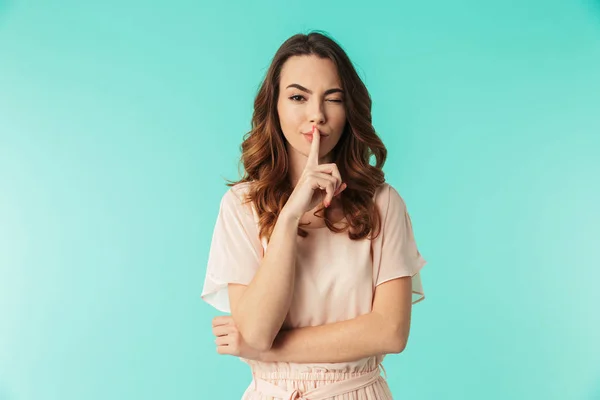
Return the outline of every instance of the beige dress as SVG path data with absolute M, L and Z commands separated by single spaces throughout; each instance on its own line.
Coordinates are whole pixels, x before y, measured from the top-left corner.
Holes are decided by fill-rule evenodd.
M 403 276 L 412 276 L 412 304 L 425 299 L 419 271 L 427 263 L 417 249 L 409 216 L 405 203 L 397 191 L 386 182 L 375 193 L 374 198 L 382 217 L 382 233 L 374 240 L 351 241 L 346 232 L 335 234 L 327 228 L 307 228 L 309 235 L 305 238 L 298 236 L 295 288 L 292 303 L 284 324 L 285 329 L 327 324 L 347 320 L 370 312 L 376 285 Z M 240 358 L 250 366 L 253 378 L 242 398 L 246 400 L 282 400 L 305 399 L 309 400 L 392 399 L 389 388 L 379 369 L 384 356 L 372 356 L 358 361 L 339 363 L 317 363 L 261 362 Z M 267 246 L 266 240 L 259 240 L 258 233 L 257 214 L 251 203 L 241 204 L 249 183 L 240 183 L 230 188 L 223 196 L 212 239 L 202 299 L 222 312 L 230 313 L 227 283 L 249 284 L 258 268 Z

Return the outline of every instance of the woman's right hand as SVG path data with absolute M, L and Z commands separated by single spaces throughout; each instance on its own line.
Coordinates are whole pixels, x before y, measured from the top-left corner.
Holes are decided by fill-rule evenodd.
M 346 183 L 342 183 L 341 175 L 335 163 L 323 164 L 319 164 L 320 133 L 317 128 L 313 125 L 313 137 L 309 154 L 306 165 L 293 191 L 284 207 L 285 212 L 298 220 L 307 212 L 313 209 L 322 201 L 326 208 L 331 204 L 332 199 L 340 193 L 347 187 Z

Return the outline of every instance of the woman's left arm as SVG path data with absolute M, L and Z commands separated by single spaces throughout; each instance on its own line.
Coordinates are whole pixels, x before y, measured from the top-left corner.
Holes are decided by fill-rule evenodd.
M 326 363 L 349 362 L 372 356 L 384 354 L 399 353 L 405 348 L 410 328 L 411 302 L 412 296 L 411 276 L 388 281 L 376 287 L 372 310 L 371 312 L 349 320 L 318 326 L 306 327 L 280 331 L 275 340 L 271 349 L 263 352 L 258 352 L 240 343 L 232 345 L 231 340 L 227 343 L 227 339 L 221 339 L 222 348 L 218 353 L 235 355 L 246 358 L 269 362 Z

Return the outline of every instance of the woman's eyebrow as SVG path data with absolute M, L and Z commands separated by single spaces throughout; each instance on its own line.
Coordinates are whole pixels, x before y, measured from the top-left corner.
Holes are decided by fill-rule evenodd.
M 294 87 L 298 89 L 308 93 L 310 94 L 314 93 L 312 91 L 298 84 L 294 83 L 287 86 L 286 89 L 289 88 Z M 344 93 L 342 89 L 338 88 L 331 88 L 333 89 L 329 89 L 324 92 L 324 95 L 327 95 L 333 93 L 339 92 L 343 94 Z

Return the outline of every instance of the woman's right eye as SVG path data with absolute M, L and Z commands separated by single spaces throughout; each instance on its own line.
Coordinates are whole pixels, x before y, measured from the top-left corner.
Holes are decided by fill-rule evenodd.
M 295 96 L 291 96 L 289 99 L 293 101 L 297 101 L 293 99 L 298 98 L 304 98 L 303 96 L 299 95 L 293 95 Z

